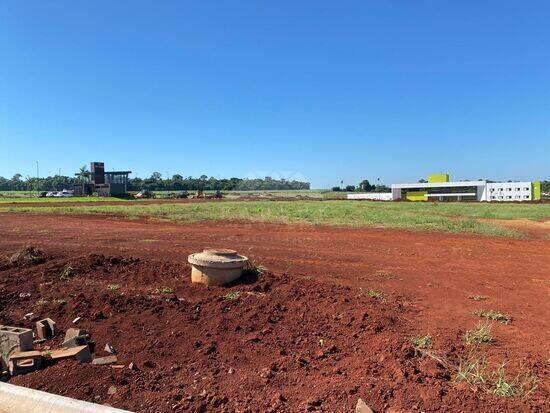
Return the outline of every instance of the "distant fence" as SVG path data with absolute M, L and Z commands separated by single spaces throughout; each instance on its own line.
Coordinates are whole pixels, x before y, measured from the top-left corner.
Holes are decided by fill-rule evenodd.
M 347 195 L 347 199 L 354 200 L 370 200 L 387 201 L 391 201 L 392 199 L 392 193 L 380 193 L 372 192 L 370 193 L 348 193 Z

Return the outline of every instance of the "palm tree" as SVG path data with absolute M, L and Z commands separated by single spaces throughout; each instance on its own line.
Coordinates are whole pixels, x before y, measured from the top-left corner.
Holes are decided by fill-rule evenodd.
M 78 171 L 77 176 L 80 182 L 83 183 L 87 182 L 89 177 L 90 177 L 90 173 L 87 169 L 86 165 L 84 165 L 78 169 L 80 170 Z

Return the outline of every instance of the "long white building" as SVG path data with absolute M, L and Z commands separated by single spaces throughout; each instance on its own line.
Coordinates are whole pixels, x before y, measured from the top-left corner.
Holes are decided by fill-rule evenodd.
M 435 174 L 428 177 L 428 182 L 404 183 L 391 185 L 391 193 L 383 194 L 349 194 L 348 199 L 406 200 L 413 201 L 426 201 L 435 200 L 439 201 L 450 200 L 456 201 L 467 200 L 473 200 L 491 202 L 515 202 L 541 200 L 541 190 L 540 181 L 528 182 L 506 182 L 466 181 L 450 182 L 448 174 Z

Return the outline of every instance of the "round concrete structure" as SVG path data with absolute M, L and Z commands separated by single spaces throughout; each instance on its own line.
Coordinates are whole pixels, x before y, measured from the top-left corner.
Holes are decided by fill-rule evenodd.
M 235 280 L 241 276 L 243 270 L 248 263 L 248 258 L 244 256 L 239 255 L 236 251 L 227 249 L 205 249 L 203 252 L 192 254 L 188 257 L 188 261 L 192 266 L 191 278 L 193 283 L 200 283 L 208 285 L 221 285 L 229 283 Z

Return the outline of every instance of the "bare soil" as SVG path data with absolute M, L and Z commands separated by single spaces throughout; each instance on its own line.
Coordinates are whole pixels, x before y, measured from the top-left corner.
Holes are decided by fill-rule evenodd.
M 23 317 L 28 312 L 55 319 L 62 333 L 43 345 L 56 347 L 75 316 L 83 317 L 79 326 L 88 330 L 96 342 L 96 356 L 105 355 L 103 348 L 107 341 L 117 349 L 122 369 L 64 361 L 27 375 L 11 378 L 13 383 L 130 410 L 148 412 L 193 411 L 351 411 L 360 396 L 377 412 L 441 411 L 459 412 L 546 411 L 549 394 L 550 314 L 550 241 L 542 239 L 524 240 L 378 229 L 359 229 L 229 222 L 183 225 L 100 217 L 49 216 L 0 214 L 0 254 L 6 257 L 0 267 L 0 323 L 32 327 Z M 472 313 L 480 309 L 496 309 L 513 317 L 510 325 L 494 324 L 495 342 L 480 349 L 494 364 L 507 360 L 510 373 L 528 369 L 542 379 L 537 390 L 528 398 L 501 398 L 453 381 L 454 368 L 472 349 L 461 340 L 465 331 L 474 327 L 479 319 Z M 186 256 L 205 247 L 235 248 L 269 270 L 257 277 L 250 275 L 239 284 L 229 287 L 192 286 Z M 10 263 L 8 257 L 28 244 L 45 251 L 45 262 Z M 442 364 L 413 350 L 410 337 L 431 334 L 434 355 L 444 360 Z M 383 298 L 370 298 L 368 290 L 381 290 Z M 61 281 L 60 274 L 70 266 L 70 278 Z M 129 370 L 128 363 L 134 362 L 139 370 Z M 483 302 L 467 298 L 484 295 Z

